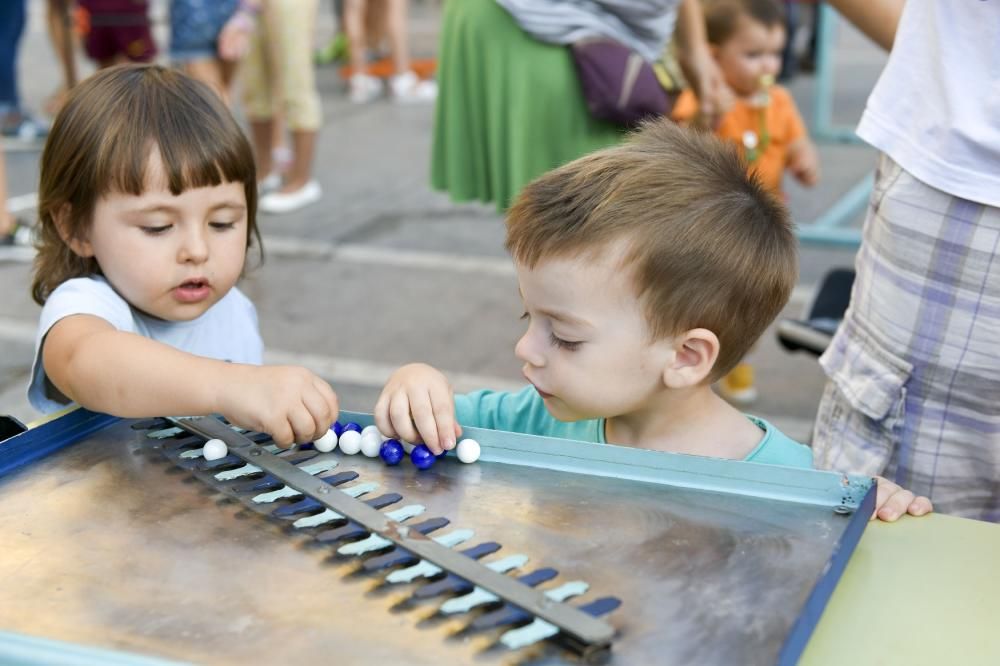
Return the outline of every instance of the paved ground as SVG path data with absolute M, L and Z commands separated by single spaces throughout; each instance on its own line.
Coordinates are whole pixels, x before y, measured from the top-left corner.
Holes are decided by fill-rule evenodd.
M 393 368 L 408 361 L 426 360 L 449 372 L 459 389 L 516 386 L 521 373 L 511 350 L 522 328 L 514 275 L 502 248 L 502 218 L 491 208 L 472 204 L 456 205 L 428 188 L 429 156 L 433 110 L 431 106 L 397 106 L 385 100 L 363 107 L 349 105 L 335 68 L 322 68 L 319 75 L 325 122 L 320 138 L 316 172 L 326 194 L 321 204 L 285 217 L 263 217 L 260 221 L 265 240 L 266 262 L 251 271 L 242 287 L 257 304 L 270 361 L 300 363 L 313 368 L 333 383 L 345 408 L 370 412 L 382 381 Z M 794 437 L 807 438 L 824 379 L 813 358 L 782 352 L 769 331 L 751 356 L 757 366 L 762 397 L 752 411 L 772 420 Z M 0 261 L 0 410 L 30 421 L 35 416 L 23 396 L 29 373 L 37 309 L 28 295 L 30 264 Z M 789 185 L 790 206 L 797 221 L 804 224 L 819 215 L 873 167 L 875 152 L 862 146 L 821 145 L 822 184 L 810 191 Z M 854 124 L 885 57 L 855 32 L 841 29 L 836 48 L 837 92 L 834 121 Z M 22 96 L 36 109 L 57 84 L 57 73 L 42 25 L 43 0 L 31 0 L 31 16 L 21 55 Z M 852 250 L 803 247 L 801 281 L 787 314 L 798 315 L 820 277 L 829 267 L 851 264 Z M 35 192 L 39 147 L 7 143 L 11 195 Z M 417 2 L 413 8 L 412 27 L 416 55 L 433 55 L 437 37 L 438 2 Z M 790 84 L 808 119 L 812 109 L 813 79 L 801 76 Z M 332 34 L 332 18 L 323 16 L 316 30 L 321 40 Z M 162 1 L 153 6 L 162 13 Z

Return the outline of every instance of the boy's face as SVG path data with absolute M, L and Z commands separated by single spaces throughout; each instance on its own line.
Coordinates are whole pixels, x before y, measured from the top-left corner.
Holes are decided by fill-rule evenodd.
M 776 78 L 781 68 L 781 56 L 785 41 L 785 29 L 780 24 L 769 27 L 743 14 L 738 20 L 736 28 L 730 38 L 720 45 L 712 47 L 717 62 L 728 85 L 740 96 L 750 96 L 761 89 L 764 77 Z
M 555 258 L 542 260 L 532 270 L 520 265 L 516 267 L 528 328 L 515 347 L 515 355 L 524 362 L 523 374 L 541 395 L 549 412 L 561 422 L 638 413 L 650 405 L 650 399 L 663 388 L 663 370 L 671 352 L 669 340 L 650 341 L 646 322 L 627 271 L 620 266 L 623 246 L 614 251 L 595 257 Z
M 158 151 L 153 151 L 147 169 L 145 190 L 140 196 L 111 192 L 97 201 L 86 238 L 73 247 L 78 254 L 94 257 L 107 280 L 126 301 L 147 314 L 169 321 L 189 321 L 201 315 L 222 298 L 239 280 L 245 261 L 248 227 L 245 190 L 242 183 L 226 183 L 216 186 L 187 189 L 175 197 L 168 189 Z

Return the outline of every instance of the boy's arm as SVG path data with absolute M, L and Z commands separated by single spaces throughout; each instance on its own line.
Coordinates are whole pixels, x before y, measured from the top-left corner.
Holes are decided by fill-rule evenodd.
M 328 384 L 304 368 L 258 366 L 228 363 L 191 354 L 136 334 L 119 331 L 104 319 L 92 315 L 80 314 L 62 318 L 48 330 L 42 349 L 42 359 L 46 376 L 68 398 L 87 408 L 124 417 L 146 417 L 166 415 L 197 415 L 220 413 L 236 425 L 268 433 L 281 446 L 310 441 L 326 433 L 338 413 L 337 397 Z
M 401 367 L 390 377 L 377 401 L 374 412 L 376 425 L 383 434 L 393 437 L 398 437 L 410 442 L 423 442 L 436 455 L 453 448 L 462 431 L 456 420 L 453 390 L 445 375 L 429 365 L 416 363 Z
M 932 512 L 933 508 L 931 501 L 927 497 L 919 496 L 880 476 L 876 477 L 877 485 L 876 507 L 871 519 L 877 518 L 886 522 L 893 522 L 901 516 L 908 513 L 914 516 L 920 516 Z

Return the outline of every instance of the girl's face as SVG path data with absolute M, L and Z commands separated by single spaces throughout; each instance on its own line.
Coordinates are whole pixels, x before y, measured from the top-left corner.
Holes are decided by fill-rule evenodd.
M 713 48 L 715 56 L 726 82 L 735 93 L 744 97 L 750 96 L 762 89 L 762 81 L 768 76 L 772 82 L 780 72 L 782 51 L 785 43 L 785 31 L 782 25 L 767 26 L 743 14 L 739 19 L 735 31 L 723 44 Z
M 584 257 L 543 259 L 532 270 L 518 264 L 516 268 L 528 329 L 516 345 L 515 354 L 523 363 L 523 374 L 539 393 L 550 413 L 559 420 L 566 421 L 627 415 L 644 410 L 664 388 L 663 374 L 671 349 L 670 340 L 650 341 L 647 324 L 627 271 L 621 268 L 622 248 L 596 258 Z
M 169 190 L 158 151 L 154 150 L 147 168 L 145 191 L 140 195 L 110 193 L 100 198 L 95 205 L 91 226 L 85 237 L 71 242 L 72 249 L 81 256 L 94 257 L 106 278 L 119 294 L 134 307 L 150 315 L 169 321 L 190 321 L 200 316 L 227 294 L 239 279 L 244 265 L 248 235 L 247 207 L 243 182 L 188 189 L 175 197 Z

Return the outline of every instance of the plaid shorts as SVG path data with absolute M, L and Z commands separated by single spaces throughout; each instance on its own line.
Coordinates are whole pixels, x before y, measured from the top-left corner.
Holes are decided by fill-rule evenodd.
M 813 442 L 816 467 L 871 475 L 882 474 L 916 493 L 930 496 L 939 512 L 1000 523 L 1000 209 L 954 197 L 920 182 L 883 154 L 880 163 L 856 264 L 857 276 L 846 318 L 820 362 L 829 379 L 819 408 Z

